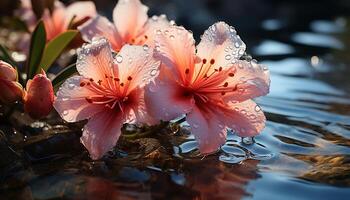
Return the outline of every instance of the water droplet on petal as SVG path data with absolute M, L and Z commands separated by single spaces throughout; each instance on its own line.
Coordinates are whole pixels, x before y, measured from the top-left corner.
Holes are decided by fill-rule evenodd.
M 74 89 L 75 88 L 75 84 L 71 83 L 69 84 L 68 85 L 69 90 L 70 89 Z
M 156 34 L 159 35 L 163 32 L 162 31 L 158 29 L 157 31 L 156 29 Z
M 170 39 L 173 40 L 175 39 L 175 36 L 174 35 L 170 35 Z
M 150 75 L 153 76 L 155 76 L 157 74 L 158 70 L 154 69 L 150 71 Z
M 226 60 L 230 60 L 231 58 L 231 56 L 229 54 L 225 56 L 225 58 Z
M 116 60 L 119 64 L 120 63 L 123 61 L 123 57 L 120 55 L 119 54 L 116 58 Z
M 261 110 L 261 107 L 258 105 L 255 106 L 255 111 L 258 112 L 262 111 Z
M 144 46 L 143 44 L 143 48 L 146 52 L 147 50 L 148 52 L 149 46 L 145 44 Z
M 65 116 L 68 115 L 68 111 L 66 110 L 64 110 L 62 114 Z

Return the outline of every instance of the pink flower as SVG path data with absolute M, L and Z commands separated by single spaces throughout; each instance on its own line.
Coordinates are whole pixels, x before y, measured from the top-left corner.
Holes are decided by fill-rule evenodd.
M 17 82 L 17 74 L 18 74 L 15 68 L 14 68 L 9 64 L 5 62 L 0 60 L 0 102 L 7 104 L 9 104 L 13 103 L 22 99 L 23 93 L 23 89 L 21 85 Z
M 181 27 L 172 27 L 159 34 L 156 39 L 156 55 L 162 62 L 160 75 L 155 82 L 146 87 L 145 100 L 151 114 L 159 120 L 170 120 L 186 114 L 186 118 L 199 144 L 200 152 L 205 153 L 210 153 L 217 150 L 226 140 L 226 128 L 231 128 L 241 136 L 253 136 L 261 132 L 265 124 L 265 117 L 259 106 L 250 99 L 260 96 L 265 95 L 269 92 L 269 73 L 266 67 L 261 66 L 254 62 L 239 60 L 245 50 L 245 45 L 237 34 L 234 28 L 222 22 L 218 22 L 210 27 L 204 34 L 196 49 L 192 34 Z
M 90 42 L 93 37 L 98 36 L 103 36 L 107 38 L 111 43 L 112 47 L 115 51 L 119 51 L 124 44 L 133 44 L 142 45 L 146 44 L 152 47 L 154 40 L 154 36 L 159 29 L 166 28 L 171 24 L 167 20 L 165 15 L 158 16 L 154 16 L 149 19 L 147 15 L 148 8 L 144 5 L 138 0 L 119 0 L 113 11 L 113 16 L 114 24 L 112 23 L 106 18 L 102 16 L 98 16 L 90 20 L 78 28 L 80 31 L 84 40 Z
M 54 96 L 53 87 L 51 82 L 47 77 L 44 71 L 42 70 L 41 74 L 36 74 L 32 80 L 28 80 L 26 87 L 26 91 L 23 99 L 24 103 L 24 108 L 25 112 L 29 114 L 32 118 L 39 119 L 48 115 L 52 109 L 53 107 Z
M 54 7 L 52 13 L 46 8 L 44 12 L 42 18 L 45 25 L 47 36 L 47 41 L 49 41 L 61 33 L 65 32 L 70 27 L 68 27 L 74 17 L 74 23 L 77 23 L 87 18 L 96 16 L 96 9 L 94 3 L 90 1 L 77 2 L 73 3 L 66 7 L 59 1 L 54 1 Z M 34 30 L 37 20 L 34 13 L 32 10 L 31 0 L 21 0 L 22 6 L 17 13 L 27 24 L 30 31 Z
M 158 73 L 159 62 L 153 59 L 153 53 L 151 49 L 146 46 L 134 46 L 126 45 L 122 48 L 117 56 L 113 58 L 112 52 L 109 42 L 104 38 L 94 39 L 91 44 L 84 45 L 78 52 L 77 69 L 80 75 L 72 77 L 66 80 L 57 93 L 57 97 L 54 103 L 54 107 L 65 121 L 72 122 L 89 119 L 88 123 L 85 125 L 81 141 L 88 151 L 93 159 L 99 159 L 115 145 L 121 133 L 121 128 L 124 123 L 152 123 L 152 119 L 148 116 L 146 108 L 144 104 L 144 92 L 143 87 L 155 77 Z

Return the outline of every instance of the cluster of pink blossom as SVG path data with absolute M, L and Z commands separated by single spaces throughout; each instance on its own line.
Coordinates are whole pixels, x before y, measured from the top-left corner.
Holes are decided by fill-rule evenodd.
M 76 67 L 79 74 L 69 78 L 63 83 L 56 95 L 53 106 L 63 119 L 68 122 L 74 122 L 89 119 L 83 130 L 81 141 L 90 153 L 92 159 L 98 159 L 115 146 L 121 134 L 121 127 L 126 123 L 130 123 L 154 125 L 161 121 L 169 121 L 184 115 L 199 145 L 199 150 L 204 154 L 215 152 L 226 140 L 227 129 L 232 129 L 240 136 L 245 137 L 258 135 L 265 126 L 265 117 L 261 108 L 251 99 L 268 94 L 270 82 L 268 67 L 258 64 L 255 60 L 249 61 L 241 59 L 246 47 L 234 28 L 223 22 L 217 22 L 204 32 L 198 45 L 196 47 L 192 32 L 169 21 L 164 15 L 148 17 L 147 13 L 148 8 L 138 0 L 119 0 L 113 12 L 113 22 L 102 16 L 97 15 L 91 2 L 79 2 L 65 9 L 61 3 L 57 2 L 51 15 L 44 14 L 43 19 L 50 38 L 67 29 L 67 18 L 79 13 L 80 19 L 86 16 L 91 18 L 78 27 L 82 37 L 87 43 L 77 50 L 77 57 Z M 25 100 L 28 104 L 27 109 L 34 105 L 36 100 L 30 100 L 33 95 L 40 96 L 39 92 L 33 88 L 32 95 L 29 88 L 34 87 L 34 81 L 45 75 L 40 75 L 27 85 L 28 90 Z M 5 80 L 14 85 L 15 76 L 10 80 Z M 0 73 L 0 81 L 6 81 L 1 79 L 2 70 Z

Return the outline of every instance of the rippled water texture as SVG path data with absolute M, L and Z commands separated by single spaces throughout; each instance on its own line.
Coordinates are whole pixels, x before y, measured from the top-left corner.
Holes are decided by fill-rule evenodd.
M 222 19 L 235 26 L 248 47 L 248 53 L 271 69 L 271 91 L 268 96 L 256 99 L 266 114 L 268 120 L 266 129 L 254 139 L 237 137 L 234 133 L 230 133 L 227 142 L 218 153 L 208 156 L 198 156 L 197 145 L 192 136 L 184 134 L 188 132 L 186 124 L 182 123 L 182 128 L 172 127 L 166 131 L 166 137 L 159 139 L 149 138 L 130 143 L 122 141 L 118 149 L 101 161 L 91 162 L 86 152 L 79 143 L 80 125 L 58 125 L 53 121 L 48 124 L 34 123 L 27 127 L 28 132 L 43 131 L 48 140 L 28 135 L 26 131 L 11 133 L 7 142 L 14 144 L 10 149 L 5 149 L 0 163 L 2 184 L 0 195 L 5 199 L 242 199 L 349 199 L 350 193 L 350 56 L 350 21 L 348 17 L 350 6 L 346 4 L 323 1 L 307 1 L 300 3 L 273 1 L 228 1 L 179 1 L 168 3 L 161 1 L 148 1 L 151 11 L 157 13 L 162 10 L 188 28 L 193 28 L 197 37 L 214 21 Z M 15 143 L 27 135 L 26 144 Z

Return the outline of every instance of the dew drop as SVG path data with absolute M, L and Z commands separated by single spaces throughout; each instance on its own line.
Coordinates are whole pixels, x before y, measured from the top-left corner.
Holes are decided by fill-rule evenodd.
M 255 106 L 255 111 L 258 112 L 262 111 L 261 110 L 261 107 L 258 105 Z
M 155 69 L 154 69 L 150 71 L 150 75 L 153 76 L 155 76 L 157 74 L 157 70 Z
M 66 110 L 64 111 L 63 112 L 62 114 L 65 116 L 68 115 L 68 111 Z
M 154 15 L 153 17 L 152 15 L 152 20 L 155 21 L 159 20 L 158 19 L 158 17 Z
M 242 143 L 246 145 L 252 145 L 254 142 L 254 138 L 252 137 L 242 137 Z
M 234 46 L 237 48 L 241 47 L 239 46 L 241 45 L 237 42 L 235 42 Z
M 159 35 L 162 33 L 161 30 L 157 29 L 159 30 L 156 30 L 156 34 Z
M 123 57 L 120 55 L 119 54 L 116 58 L 116 60 L 119 64 L 120 63 L 123 61 Z
M 68 86 L 69 89 L 74 89 L 75 87 L 76 86 L 72 83 L 68 84 Z
M 226 61 L 227 60 L 230 60 L 231 58 L 231 54 L 230 56 L 229 54 L 225 56 Z
M 146 52 L 147 51 L 149 50 L 149 46 L 145 44 L 144 46 L 143 44 L 143 48 Z
M 170 35 L 170 39 L 173 40 L 175 39 L 175 36 L 174 35 Z

